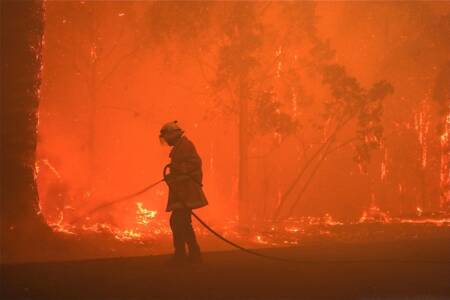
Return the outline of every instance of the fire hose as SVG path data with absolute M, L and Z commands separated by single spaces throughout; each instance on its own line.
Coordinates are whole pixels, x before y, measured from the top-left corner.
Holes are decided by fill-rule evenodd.
M 71 221 L 71 225 L 76 223 L 88 216 L 100 210 L 131 199 L 146 192 L 155 187 L 159 184 L 167 180 L 167 176 L 166 171 L 170 165 L 166 165 L 163 170 L 163 179 L 157 181 L 153 183 L 138 191 L 128 195 L 120 197 L 105 203 L 98 206 L 79 217 Z M 283 261 L 290 261 L 283 258 L 268 256 L 241 246 L 229 240 L 210 227 L 210 226 L 191 210 L 190 212 L 193 217 L 204 227 L 215 236 L 221 240 L 238 249 L 247 253 L 257 256 L 269 259 L 273 259 Z
M 301 260 L 268 255 L 246 248 L 226 238 L 212 228 L 195 213 L 191 209 L 190 211 L 191 215 L 205 228 L 211 233 L 218 238 L 233 247 L 237 249 L 252 255 L 270 260 L 291 263 L 311 264 L 312 263 L 363 263 L 401 263 L 406 264 L 410 263 L 445 264 L 450 264 L 450 260 L 409 260 L 387 259 L 372 259 L 350 260 Z M 136 192 L 125 196 L 120 197 L 96 207 L 83 215 L 73 220 L 70 224 L 72 225 L 97 211 L 131 199 L 148 191 L 167 179 L 166 171 L 169 165 L 165 165 L 163 173 L 163 177 L 160 181 L 155 182 Z

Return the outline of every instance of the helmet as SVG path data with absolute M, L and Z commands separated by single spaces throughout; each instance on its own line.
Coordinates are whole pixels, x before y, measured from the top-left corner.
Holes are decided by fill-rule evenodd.
M 184 133 L 184 132 L 178 124 L 178 121 L 174 120 L 176 121 L 169 122 L 163 125 L 161 129 L 160 130 L 160 137 L 162 137 L 164 135 L 173 133 L 178 131 L 180 134 Z
M 177 121 L 173 121 L 167 123 L 163 125 L 160 131 L 160 135 L 159 136 L 161 144 L 167 144 L 171 146 L 173 146 L 176 142 L 183 134 L 184 132 L 179 125 Z

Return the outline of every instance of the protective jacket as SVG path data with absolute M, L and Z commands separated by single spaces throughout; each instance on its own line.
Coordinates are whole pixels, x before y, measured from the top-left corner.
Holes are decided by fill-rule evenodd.
M 208 203 L 202 188 L 202 162 L 192 142 L 187 137 L 182 136 L 179 140 L 173 147 L 169 155 L 171 160 L 169 166 L 170 172 L 166 177 L 166 181 L 169 187 L 169 196 L 166 211 L 171 211 L 175 209 L 186 207 L 192 209 L 199 208 L 207 205 Z

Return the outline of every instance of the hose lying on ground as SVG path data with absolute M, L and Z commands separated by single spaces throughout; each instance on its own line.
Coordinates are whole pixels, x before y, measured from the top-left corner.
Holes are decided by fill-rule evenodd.
M 299 263 L 303 264 L 318 263 L 345 263 L 343 264 L 352 263 L 401 263 L 405 264 L 414 263 L 439 264 L 450 264 L 450 260 L 409 260 L 387 259 L 373 259 L 351 260 L 300 260 L 280 257 L 263 254 L 253 250 L 244 247 L 229 240 L 217 232 L 213 229 L 195 213 L 191 209 L 191 215 L 205 228 L 216 237 L 235 248 L 252 255 L 271 260 L 289 263 Z M 100 210 L 133 198 L 146 192 L 166 180 L 164 178 L 134 193 L 112 200 L 94 208 L 83 215 L 73 220 L 70 224 L 74 224 L 86 217 Z

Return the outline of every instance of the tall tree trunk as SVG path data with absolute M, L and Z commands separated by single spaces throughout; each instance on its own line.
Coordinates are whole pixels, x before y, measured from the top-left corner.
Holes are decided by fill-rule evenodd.
M 88 186 L 91 191 L 95 185 L 96 163 L 96 128 L 97 106 L 97 90 L 96 83 L 94 77 L 92 85 L 89 89 L 89 109 L 88 132 L 88 145 L 87 149 L 88 161 Z
M 446 210 L 450 210 L 450 111 L 449 114 L 445 116 L 443 130 L 443 132 L 440 137 L 441 141 L 441 148 L 440 171 L 440 188 L 441 192 L 440 201 L 440 208 Z
M 274 212 L 273 219 L 275 221 L 277 220 L 281 213 L 283 205 L 284 205 L 288 197 L 294 189 L 299 183 L 303 176 L 309 168 L 309 166 L 327 150 L 331 143 L 333 143 L 337 135 L 342 128 L 350 121 L 351 117 L 346 120 L 337 125 L 337 126 L 333 132 L 326 140 L 306 162 L 295 179 L 291 184 L 285 193 L 282 195 L 281 200 Z
M 38 119 L 37 112 L 39 100 L 38 93 L 40 83 L 41 55 L 41 48 L 43 29 L 43 7 L 41 1 L 1 1 L 1 8 L 1 151 L 1 206 L 0 210 L 1 222 L 1 243 L 8 246 L 2 248 L 2 256 L 16 244 L 25 241 L 29 243 L 35 242 L 50 232 L 39 212 L 38 196 L 35 178 L 35 154 L 37 139 L 37 125 Z
M 450 108 L 448 104 L 450 100 L 450 87 L 448 83 L 450 82 L 450 61 L 447 61 L 441 68 L 436 78 L 433 94 L 433 98 L 436 102 L 440 118 L 439 130 L 440 148 L 441 152 L 440 159 L 440 208 L 444 210 L 450 210 L 450 133 Z
M 241 77 L 239 89 L 239 133 L 239 220 L 241 225 L 246 225 L 249 221 L 249 193 L 248 178 L 249 174 L 248 157 L 249 140 L 248 129 L 248 97 L 246 80 Z

